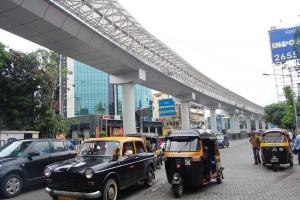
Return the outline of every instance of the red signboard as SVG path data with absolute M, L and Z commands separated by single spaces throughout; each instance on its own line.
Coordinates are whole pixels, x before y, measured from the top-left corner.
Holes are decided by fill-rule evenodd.
M 105 120 L 106 120 L 110 119 L 110 115 L 104 115 L 101 117 Z

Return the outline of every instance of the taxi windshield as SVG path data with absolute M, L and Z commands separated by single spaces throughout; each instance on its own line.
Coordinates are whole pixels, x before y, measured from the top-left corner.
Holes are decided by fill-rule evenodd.
M 84 143 L 80 152 L 79 156 L 107 156 L 105 157 L 113 156 L 113 150 L 119 148 L 120 150 L 120 143 L 116 141 L 89 141 L 91 142 L 86 142 Z
M 269 132 L 271 133 L 266 133 L 263 138 L 263 142 L 276 143 L 286 142 L 286 139 L 285 135 L 281 134 L 283 133 L 277 132 Z
M 173 138 L 169 138 L 166 143 L 166 151 L 175 152 L 193 152 L 198 151 L 200 150 L 200 146 L 199 139 L 195 137 L 175 137 Z

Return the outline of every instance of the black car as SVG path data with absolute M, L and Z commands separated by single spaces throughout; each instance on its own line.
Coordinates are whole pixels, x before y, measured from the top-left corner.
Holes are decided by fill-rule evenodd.
M 29 139 L 27 140 L 18 140 L 7 144 L 3 146 L 0 150 L 0 180 L 1 192 L 2 196 L 7 197 L 13 197 L 19 194 L 24 186 L 40 183 L 46 181 L 45 177 L 43 173 L 45 167 L 50 164 L 56 162 L 76 157 L 76 151 L 68 150 L 67 146 L 66 141 L 62 140 L 50 139 Z
M 53 164 L 45 168 L 44 174 L 48 177 L 46 190 L 53 199 L 66 199 L 70 200 L 81 199 L 97 199 L 102 197 L 105 200 L 117 200 L 118 192 L 123 189 L 142 181 L 146 187 L 152 186 L 155 177 L 154 170 L 155 154 L 147 152 L 145 145 L 141 139 L 133 137 L 109 137 L 89 140 L 84 143 L 80 152 L 77 158 Z

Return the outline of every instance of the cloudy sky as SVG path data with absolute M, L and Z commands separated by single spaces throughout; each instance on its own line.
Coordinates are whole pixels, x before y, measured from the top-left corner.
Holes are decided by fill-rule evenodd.
M 122 5 L 126 9 L 151 33 L 174 50 L 197 69 L 211 78 L 229 89 L 258 104 L 263 106 L 277 101 L 277 97 L 274 77 L 268 77 L 262 76 L 262 73 L 272 73 L 273 70 L 271 60 L 268 32 L 271 26 L 292 26 L 300 23 L 300 0 L 274 0 L 270 1 L 254 0 L 243 1 L 239 0 L 229 0 L 225 1 L 217 0 L 204 1 L 196 0 L 187 0 L 183 1 L 175 0 L 118 0 Z M 0 41 L 12 48 L 29 52 L 37 48 L 38 45 L 33 44 L 4 31 L 0 30 Z

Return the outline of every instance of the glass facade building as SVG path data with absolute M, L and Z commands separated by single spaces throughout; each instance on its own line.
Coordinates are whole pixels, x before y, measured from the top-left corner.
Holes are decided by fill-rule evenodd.
M 122 86 L 109 84 L 109 75 L 106 73 L 88 65 L 82 63 L 74 60 L 74 82 L 75 88 L 74 95 L 75 103 L 74 101 L 75 116 L 78 116 L 92 114 L 101 114 L 122 115 Z M 151 89 L 145 87 L 140 85 L 135 85 L 135 105 L 136 109 L 145 108 L 149 107 L 152 98 L 152 94 Z
M 74 76 L 75 92 L 74 96 L 75 100 L 75 115 L 77 116 L 81 115 L 94 114 L 104 114 L 108 113 L 109 105 L 108 101 L 109 85 L 108 78 L 108 74 L 97 69 L 77 61 L 74 61 Z

